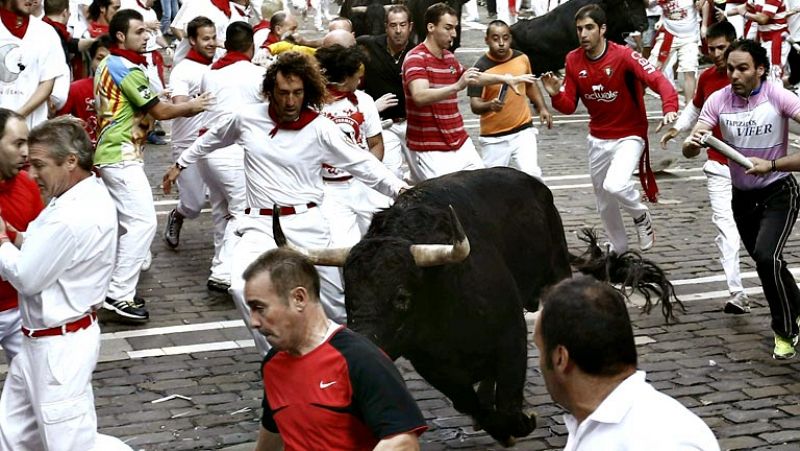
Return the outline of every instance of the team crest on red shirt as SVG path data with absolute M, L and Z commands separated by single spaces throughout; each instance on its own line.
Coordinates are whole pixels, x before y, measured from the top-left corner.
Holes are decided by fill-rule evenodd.
M 610 66 L 606 66 L 603 70 L 604 70 L 605 74 L 609 77 L 613 74 L 613 70 Z
M 451 73 L 451 75 L 456 73 L 456 72 L 455 68 L 451 65 L 449 68 Z
M 588 74 L 588 71 L 584 69 L 584 70 L 579 71 L 578 76 L 580 78 L 587 78 Z

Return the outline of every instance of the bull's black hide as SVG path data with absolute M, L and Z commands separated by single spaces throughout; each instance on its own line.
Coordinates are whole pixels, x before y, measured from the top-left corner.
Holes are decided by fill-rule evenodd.
M 536 423 L 522 412 L 527 350 L 527 332 L 522 309 L 536 310 L 542 289 L 570 275 L 569 257 L 560 217 L 549 189 L 535 178 L 507 167 L 455 173 L 427 181 L 400 196 L 391 208 L 376 214 L 366 235 L 350 252 L 344 268 L 348 325 L 377 343 L 393 358 L 403 356 L 410 360 L 420 375 L 452 400 L 456 409 L 470 415 L 497 440 L 508 444 L 512 436 L 527 436 Z M 422 268 L 416 266 L 408 247 L 415 243 L 452 243 L 453 226 L 447 205 L 452 205 L 470 242 L 471 252 L 462 263 Z M 472 384 L 481 382 L 481 401 Z
M 512 47 L 521 51 L 529 57 L 534 74 L 541 74 L 550 71 L 558 71 L 564 67 L 566 54 L 579 46 L 575 25 L 575 13 L 585 5 L 595 3 L 603 7 L 607 16 L 607 24 L 606 37 L 614 42 L 623 43 L 626 35 L 631 32 L 644 30 L 648 24 L 644 4 L 641 0 L 570 0 L 544 15 L 528 20 L 519 21 L 511 27 L 512 37 Z

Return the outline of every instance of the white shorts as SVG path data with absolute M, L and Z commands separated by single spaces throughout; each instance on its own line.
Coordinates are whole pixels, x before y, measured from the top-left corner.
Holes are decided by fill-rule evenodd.
M 678 68 L 677 73 L 698 71 L 699 46 L 699 42 L 697 37 L 673 37 L 673 39 L 669 53 L 663 65 L 659 65 L 658 60 L 659 54 L 664 41 L 664 33 L 658 33 L 649 59 L 650 63 L 662 70 L 673 67 L 677 58 Z

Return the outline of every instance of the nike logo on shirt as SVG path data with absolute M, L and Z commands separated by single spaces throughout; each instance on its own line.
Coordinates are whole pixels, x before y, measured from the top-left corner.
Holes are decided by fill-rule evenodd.
M 320 389 L 325 389 L 335 384 L 337 382 L 335 381 L 328 382 L 326 383 L 322 381 L 321 380 L 319 385 Z

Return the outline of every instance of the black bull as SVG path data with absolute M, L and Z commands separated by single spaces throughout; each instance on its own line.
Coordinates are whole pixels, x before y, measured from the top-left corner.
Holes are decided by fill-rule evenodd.
M 365 237 L 351 249 L 305 251 L 316 264 L 344 264 L 348 326 L 373 340 L 393 358 L 406 357 L 421 376 L 452 400 L 456 409 L 472 416 L 491 436 L 505 445 L 531 433 L 536 421 L 522 411 L 527 360 L 527 331 L 522 309 L 536 310 L 543 289 L 571 275 L 569 254 L 560 217 L 549 189 L 535 178 L 507 167 L 455 173 L 427 181 L 400 195 L 392 208 L 376 213 Z M 661 273 L 643 283 L 639 279 L 626 282 L 648 288 L 665 301 L 664 288 L 671 294 L 671 286 L 659 287 Z M 603 255 L 587 254 L 577 262 L 591 269 L 592 265 L 608 270 Z M 278 219 L 274 223 L 276 243 L 286 244 Z M 482 382 L 477 393 L 472 384 Z
M 557 71 L 564 68 L 566 54 L 579 46 L 575 25 L 575 14 L 582 7 L 589 4 L 598 4 L 605 10 L 608 22 L 605 36 L 614 42 L 623 43 L 628 33 L 635 31 L 642 31 L 648 26 L 644 2 L 640 0 L 570 0 L 544 15 L 528 20 L 521 20 L 511 26 L 512 46 L 526 54 L 531 62 L 533 73 L 538 75 L 550 71 Z

